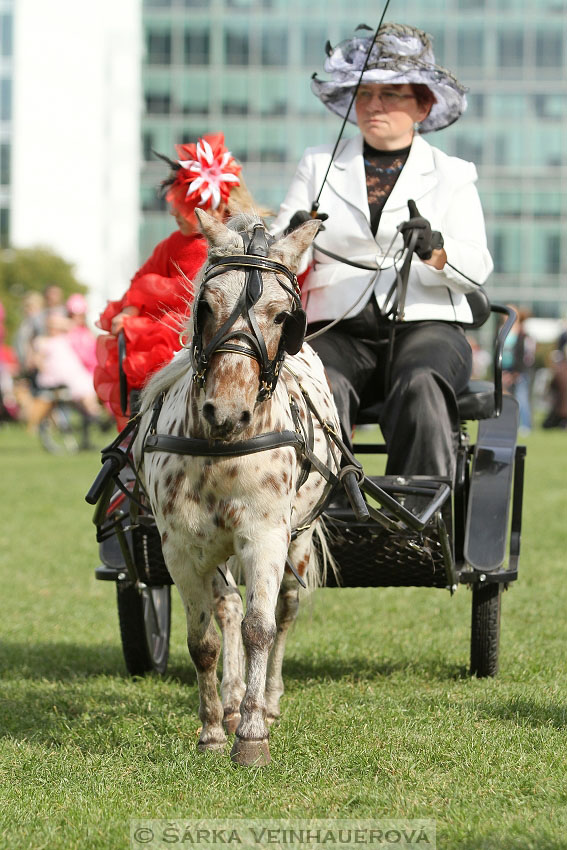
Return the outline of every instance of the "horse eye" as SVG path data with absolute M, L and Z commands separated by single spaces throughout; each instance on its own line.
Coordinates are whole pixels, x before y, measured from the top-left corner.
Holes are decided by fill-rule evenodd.
M 288 316 L 288 312 L 287 311 L 283 311 L 279 313 L 275 316 L 274 323 L 276 324 L 282 324 L 287 317 Z

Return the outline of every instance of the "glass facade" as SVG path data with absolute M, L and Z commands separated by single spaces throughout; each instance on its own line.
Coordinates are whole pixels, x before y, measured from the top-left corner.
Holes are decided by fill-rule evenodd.
M 172 156 L 174 143 L 192 141 L 205 132 L 224 131 L 228 147 L 244 165 L 245 178 L 259 202 L 277 209 L 301 155 L 306 146 L 335 142 L 341 121 L 326 110 L 310 91 L 310 76 L 315 70 L 323 77 L 324 46 L 350 36 L 361 21 L 375 27 L 382 7 L 371 0 L 359 0 L 354 11 L 341 0 L 201 0 L 143 0 L 145 50 L 143 73 L 145 112 L 142 119 L 143 144 L 141 258 L 173 228 L 162 201 L 156 200 L 155 189 L 164 175 L 163 166 L 152 154 L 152 149 Z M 529 305 L 538 316 L 567 316 L 567 2 L 563 0 L 428 0 L 396 0 L 386 18 L 419 26 L 433 35 L 437 61 L 451 69 L 470 90 L 468 110 L 458 123 L 426 138 L 449 153 L 475 162 L 479 172 L 479 189 L 486 214 L 488 237 L 496 268 L 488 287 L 493 299 Z
M 10 240 L 10 201 L 11 167 L 12 94 L 12 66 L 13 44 L 13 5 L 12 0 L 0 0 L 0 247 L 6 247 Z

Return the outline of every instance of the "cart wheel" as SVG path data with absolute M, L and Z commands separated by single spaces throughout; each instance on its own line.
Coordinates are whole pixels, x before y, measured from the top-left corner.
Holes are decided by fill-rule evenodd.
M 40 442 L 47 451 L 53 454 L 74 454 L 80 450 L 83 427 L 83 416 L 77 407 L 71 403 L 65 402 L 57 402 L 41 420 L 38 427 Z
M 149 672 L 154 671 L 159 674 L 165 674 L 168 662 L 171 614 L 170 586 L 146 588 L 139 590 L 129 581 L 117 581 L 117 600 L 121 639 L 127 671 L 132 675 L 142 676 Z
M 492 677 L 497 675 L 499 667 L 499 649 L 501 598 L 501 584 L 497 582 L 491 583 L 478 583 L 472 585 L 472 614 L 471 637 L 471 665 L 470 674 L 479 677 Z

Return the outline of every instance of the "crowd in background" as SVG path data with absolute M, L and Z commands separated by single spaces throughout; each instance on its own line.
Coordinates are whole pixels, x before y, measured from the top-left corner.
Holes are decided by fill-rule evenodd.
M 93 388 L 93 376 L 96 364 L 96 336 L 87 324 L 87 303 L 83 294 L 75 293 L 65 300 L 60 286 L 50 284 L 43 293 L 31 290 L 21 299 L 22 318 L 10 346 L 5 337 L 4 310 L 0 302 L 0 421 L 13 420 L 25 422 L 29 430 L 34 431 L 52 402 L 54 388 L 65 392 L 67 396 L 82 406 L 88 416 L 97 419 L 101 417 L 102 409 Z M 503 389 L 518 400 L 520 419 L 520 433 L 525 434 L 532 430 L 534 404 L 544 408 L 543 428 L 567 429 L 567 329 L 563 331 L 547 355 L 544 369 L 537 369 L 536 354 L 536 340 L 526 331 L 526 323 L 531 314 L 526 308 L 517 308 L 518 318 L 506 341 L 503 357 Z M 475 337 L 469 336 L 473 354 L 473 380 L 490 378 L 492 354 L 480 345 Z
M 12 347 L 3 346 L 1 365 L 1 415 L 3 419 L 17 419 L 25 422 L 30 431 L 35 431 L 52 404 L 55 392 L 63 392 L 67 398 L 80 405 L 86 416 L 96 419 L 102 414 L 93 386 L 93 375 L 96 361 L 95 357 L 96 337 L 87 324 L 87 301 L 81 293 L 75 293 L 65 300 L 61 287 L 53 283 L 42 293 L 35 291 L 29 292 L 22 298 L 22 318 L 14 337 Z

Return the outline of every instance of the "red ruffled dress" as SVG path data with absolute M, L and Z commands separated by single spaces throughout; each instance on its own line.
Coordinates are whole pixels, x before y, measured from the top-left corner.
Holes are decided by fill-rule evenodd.
M 127 352 L 123 365 L 130 389 L 141 389 L 152 374 L 168 363 L 179 348 L 179 332 L 190 310 L 194 295 L 191 284 L 207 257 L 207 242 L 200 234 L 185 236 L 178 229 L 156 247 L 152 255 L 132 278 L 130 287 L 121 300 L 109 302 L 97 323 L 102 330 L 110 332 L 112 319 L 130 305 L 137 307 L 140 315 L 124 317 L 124 330 Z M 97 338 L 97 364 L 94 375 L 94 385 L 99 399 L 110 408 L 116 418 L 119 429 L 125 427 L 128 417 L 122 413 L 120 402 L 117 337 L 105 332 Z M 180 269 L 190 282 L 183 280 Z

